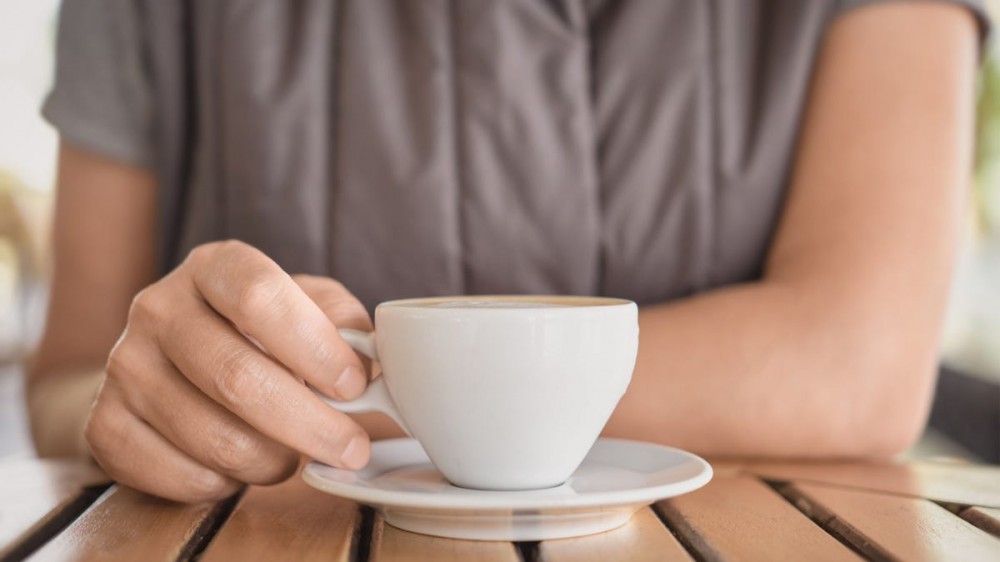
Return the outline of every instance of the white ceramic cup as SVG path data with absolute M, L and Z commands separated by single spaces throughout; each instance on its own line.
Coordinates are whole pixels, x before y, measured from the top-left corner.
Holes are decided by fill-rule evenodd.
M 637 306 L 631 301 L 607 298 L 546 296 L 474 296 L 400 300 L 382 303 L 375 308 L 375 333 L 341 330 L 340 334 L 357 351 L 381 363 L 382 371 L 360 398 L 346 403 L 323 398 L 337 409 L 347 412 L 381 411 L 391 417 L 421 443 L 433 463 L 450 482 L 461 487 L 494 490 L 522 490 L 552 487 L 565 482 L 582 462 L 628 386 L 634 366 L 638 344 Z

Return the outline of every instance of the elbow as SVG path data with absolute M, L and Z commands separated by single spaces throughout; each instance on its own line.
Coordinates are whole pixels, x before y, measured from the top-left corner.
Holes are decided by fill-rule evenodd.
M 937 371 L 936 365 L 915 370 L 912 364 L 882 371 L 866 380 L 873 381 L 869 390 L 859 397 L 855 394 L 855 406 L 849 419 L 841 426 L 845 428 L 841 439 L 844 456 L 878 459 L 890 459 L 907 451 L 919 440 L 926 426 L 933 394 L 933 389 Z
M 877 459 L 891 459 L 910 449 L 919 439 L 923 432 L 926 422 L 926 417 L 912 412 L 906 412 L 889 416 L 877 413 L 869 417 L 870 423 L 864 425 L 868 427 L 857 430 L 857 449 L 854 456 Z

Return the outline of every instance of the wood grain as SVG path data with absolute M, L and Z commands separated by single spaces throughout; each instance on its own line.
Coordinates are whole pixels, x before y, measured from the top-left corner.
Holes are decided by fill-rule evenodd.
M 373 562 L 422 561 L 449 562 L 521 562 L 513 544 L 509 542 L 469 541 L 435 537 L 403 531 L 385 523 L 381 516 L 376 515 L 372 533 L 371 551 L 369 560 Z
M 353 539 L 361 524 L 360 508 L 355 502 L 318 491 L 308 485 L 297 476 L 282 484 L 272 487 L 253 487 L 248 490 L 228 520 L 207 548 L 201 560 L 205 562 L 222 561 L 269 561 L 293 558 L 302 561 L 318 560 L 331 561 L 349 561 Z
M 216 504 L 185 505 L 157 498 L 127 487 L 115 486 L 108 490 L 86 512 L 64 531 L 40 549 L 31 560 L 76 560 L 99 561 L 144 560 L 174 560 L 184 557 L 211 527 L 213 517 L 218 513 Z
M 786 486 L 783 492 L 822 526 L 847 541 L 869 557 L 880 560 L 1000 560 L 1000 540 L 992 536 L 931 501 L 915 498 L 814 484 L 798 484 Z
M 656 505 L 674 531 L 687 546 L 697 552 L 700 558 L 709 561 L 748 560 L 858 560 L 858 555 L 826 533 L 765 484 L 751 477 L 718 477 L 700 490 L 661 502 Z
M 1000 538 L 1000 509 L 979 507 L 970 507 L 962 510 L 959 514 L 962 518 L 979 528 Z
M 936 462 L 917 462 L 904 465 L 889 463 L 827 463 L 786 463 L 746 464 L 742 470 L 770 480 L 790 482 L 811 482 L 925 498 L 941 502 L 1000 508 L 1000 467 L 982 465 Z
M 84 487 L 106 485 L 109 481 L 108 477 L 91 463 L 76 461 L 60 461 L 25 458 L 6 460 L 0 464 L 0 558 L 19 552 L 25 554 L 24 549 L 36 546 L 26 544 L 34 538 L 41 542 L 57 532 L 83 512 L 99 494 L 98 490 L 84 491 Z
M 628 560 L 633 562 L 674 561 L 691 561 L 692 559 L 650 508 L 643 508 L 635 514 L 627 524 L 617 529 L 603 533 L 584 537 L 545 541 L 539 545 L 542 560 L 549 562 L 603 562 L 611 560 Z

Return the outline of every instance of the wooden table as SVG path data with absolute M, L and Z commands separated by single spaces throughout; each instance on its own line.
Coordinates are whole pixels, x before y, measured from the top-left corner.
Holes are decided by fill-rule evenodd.
M 715 463 L 716 479 L 699 491 L 659 503 L 636 514 L 626 526 L 614 531 L 587 537 L 532 543 L 476 542 L 434 538 L 398 530 L 384 524 L 378 514 L 355 503 L 315 491 L 296 478 L 275 487 L 247 489 L 242 495 L 218 503 L 190 506 L 170 503 L 109 482 L 98 470 L 81 463 L 22 459 L 0 462 L 0 560 L 168 560 L 239 561 L 308 560 L 381 561 L 404 560 L 562 561 L 651 560 L 943 560 L 1000 561 L 1000 468 L 962 464 L 930 463 L 896 464 L 825 463 L 815 464 Z

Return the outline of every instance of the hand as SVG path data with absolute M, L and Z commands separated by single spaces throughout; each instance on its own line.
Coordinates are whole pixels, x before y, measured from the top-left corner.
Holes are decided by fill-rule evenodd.
M 351 418 L 322 402 L 302 381 L 334 399 L 349 400 L 360 395 L 368 382 L 364 362 L 338 335 L 337 327 L 372 330 L 372 323 L 363 305 L 340 284 L 331 279 L 307 276 L 291 277 L 261 252 L 239 241 L 210 243 L 196 248 L 178 268 L 134 298 L 126 329 L 109 356 L 106 378 L 92 409 L 85 433 L 95 459 L 118 482 L 177 501 L 194 502 L 223 498 L 244 484 L 272 484 L 286 479 L 296 471 L 300 453 L 332 465 L 353 469 L 366 465 L 371 450 L 368 436 Z

